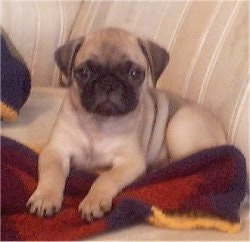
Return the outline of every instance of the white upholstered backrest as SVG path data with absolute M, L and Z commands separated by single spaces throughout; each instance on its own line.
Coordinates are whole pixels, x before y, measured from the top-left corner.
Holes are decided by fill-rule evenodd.
M 248 130 L 249 114 L 249 54 L 248 45 L 249 41 L 248 2 L 238 1 L 135 1 L 117 1 L 115 2 L 91 2 L 85 3 L 79 13 L 70 38 L 75 38 L 92 31 L 111 26 L 123 28 L 134 32 L 140 36 L 152 39 L 166 48 L 170 53 L 170 62 L 159 81 L 158 86 L 169 90 L 196 101 L 210 109 L 220 120 L 227 133 L 230 143 L 240 146 L 248 157 L 249 143 L 249 134 Z
M 218 117 L 226 131 L 230 142 L 240 147 L 248 158 L 249 156 L 249 131 L 248 127 L 249 119 L 249 46 L 248 1 L 134 1 L 86 1 L 82 3 L 77 1 L 23 2 L 3 2 L 2 24 L 25 59 L 32 73 L 33 85 L 56 86 L 59 78 L 58 71 L 53 61 L 53 53 L 56 47 L 60 45 L 68 39 L 72 39 L 102 28 L 111 26 L 124 28 L 146 38 L 152 39 L 169 50 L 171 58 L 168 66 L 158 82 L 158 86 L 169 90 L 196 101 L 208 108 Z
M 1 10 L 1 25 L 8 34 L 13 43 L 26 62 L 31 73 L 32 77 L 32 84 L 40 86 L 54 86 L 58 85 L 59 72 L 54 61 L 53 54 L 56 48 L 67 41 L 76 17 L 82 3 L 78 1 L 65 1 L 61 0 L 57 1 L 24 1 L 3 1 Z

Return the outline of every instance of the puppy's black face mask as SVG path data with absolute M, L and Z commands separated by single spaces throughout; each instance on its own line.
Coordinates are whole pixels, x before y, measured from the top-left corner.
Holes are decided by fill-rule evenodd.
M 145 78 L 145 71 L 143 68 L 129 60 L 122 63 L 110 65 L 101 65 L 92 60 L 87 60 L 87 61 L 78 66 L 74 70 L 74 76 L 78 86 L 82 106 L 89 112 L 104 116 L 124 115 L 134 110 L 138 104 L 139 96 L 139 90 Z

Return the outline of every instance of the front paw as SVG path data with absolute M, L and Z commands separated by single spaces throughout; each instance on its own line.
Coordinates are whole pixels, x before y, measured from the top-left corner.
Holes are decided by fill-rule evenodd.
M 82 218 L 88 220 L 88 221 L 92 221 L 95 218 L 99 218 L 103 217 L 105 213 L 111 210 L 112 204 L 112 196 L 111 196 L 107 194 L 102 194 L 99 192 L 93 193 L 95 192 L 90 192 L 83 200 L 80 204 L 79 207 L 78 211 L 81 213 Z
M 56 213 L 60 210 L 62 205 L 63 195 L 55 189 L 51 188 L 37 188 L 36 190 L 29 199 L 26 206 L 30 208 L 30 213 L 35 214 L 36 214 L 40 217 L 46 216 L 50 216 Z

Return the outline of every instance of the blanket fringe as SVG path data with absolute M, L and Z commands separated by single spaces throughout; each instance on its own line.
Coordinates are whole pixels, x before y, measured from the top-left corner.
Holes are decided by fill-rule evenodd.
M 153 206 L 151 209 L 152 213 L 152 215 L 146 219 L 151 224 L 159 227 L 163 227 L 171 229 L 178 229 L 187 230 L 199 228 L 210 229 L 215 229 L 222 232 L 232 233 L 236 233 L 240 231 L 240 223 L 235 223 L 225 220 L 221 219 L 221 218 L 209 215 L 199 214 L 189 213 L 191 214 L 174 213 L 170 213 L 172 214 L 165 213 L 160 209 L 157 208 Z

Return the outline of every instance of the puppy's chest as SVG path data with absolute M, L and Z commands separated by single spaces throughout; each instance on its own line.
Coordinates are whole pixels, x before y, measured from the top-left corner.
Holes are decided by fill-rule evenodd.
M 104 168 L 111 166 L 113 161 L 116 148 L 115 149 L 114 143 L 110 138 L 110 137 L 105 138 L 100 135 L 99 136 L 89 135 L 84 134 L 84 138 L 82 143 L 78 143 L 78 144 L 74 152 L 72 161 L 73 165 L 77 168 L 88 170 L 90 170 Z

